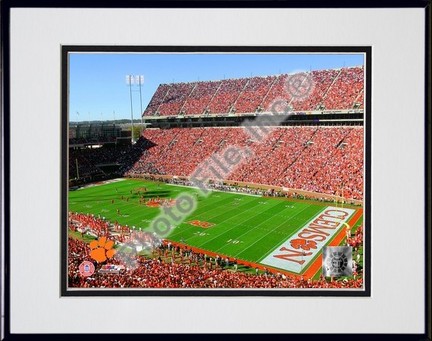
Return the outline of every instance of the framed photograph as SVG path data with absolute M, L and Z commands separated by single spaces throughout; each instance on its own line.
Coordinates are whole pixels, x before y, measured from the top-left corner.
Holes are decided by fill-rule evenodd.
M 63 51 L 63 119 L 68 126 L 63 131 L 63 196 L 69 199 L 63 210 L 63 295 L 277 295 L 370 295 L 370 254 L 367 240 L 370 235 L 369 213 L 368 185 L 363 183 L 369 168 L 366 155 L 370 155 L 370 95 L 371 49 L 366 47 L 310 47 L 306 48 L 256 47 L 84 47 L 64 46 Z M 112 118 L 104 119 L 85 108 L 111 106 Z M 133 65 L 144 74 L 126 74 Z M 121 71 L 125 74 L 125 82 L 117 82 Z M 138 119 L 134 120 L 134 111 L 138 110 Z
M 430 145 L 430 42 L 430 5 L 426 2 L 377 9 L 361 3 L 358 8 L 295 8 L 280 2 L 229 5 L 211 0 L 207 9 L 192 3 L 113 4 L 91 8 L 80 4 L 28 7 L 7 2 L 2 4 L 3 90 L 2 233 L 2 336 L 12 340 L 19 334 L 155 333 L 218 332 L 329 334 L 342 338 L 349 334 L 377 334 L 430 340 L 430 160 L 427 152 Z M 156 316 L 171 309 L 179 312 L 186 306 L 195 315 L 193 328 L 188 321 L 188 314 L 178 314 L 170 323 Z M 224 316 L 222 327 L 211 322 L 213 316 Z

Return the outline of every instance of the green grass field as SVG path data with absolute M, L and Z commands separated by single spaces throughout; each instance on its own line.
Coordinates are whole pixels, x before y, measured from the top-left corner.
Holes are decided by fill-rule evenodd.
M 208 197 L 198 196 L 198 208 L 179 225 L 173 229 L 166 239 L 184 244 L 211 252 L 249 262 L 259 264 L 270 254 L 312 219 L 330 206 L 337 207 L 337 205 L 312 201 L 291 200 L 213 191 Z M 133 179 L 125 179 L 117 182 L 87 187 L 69 192 L 69 211 L 95 214 L 100 215 L 110 221 L 116 221 L 122 225 L 134 226 L 138 229 L 149 230 L 151 221 L 160 213 L 161 208 L 149 207 L 140 202 L 139 194 L 131 194 L 131 190 L 145 186 L 147 190 L 144 197 L 174 198 L 184 192 L 192 193 L 199 191 L 193 188 Z M 207 229 L 187 223 L 193 220 L 215 224 Z

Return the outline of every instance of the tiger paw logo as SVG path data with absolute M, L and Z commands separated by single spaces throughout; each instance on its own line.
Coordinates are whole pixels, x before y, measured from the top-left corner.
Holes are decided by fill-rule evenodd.
M 317 248 L 317 244 L 316 242 L 312 240 L 300 239 L 293 239 L 295 240 L 291 240 L 290 244 L 292 248 L 297 249 L 301 249 L 307 251 L 308 251 L 312 249 L 316 249 Z
M 109 240 L 108 241 L 106 237 L 101 237 L 97 240 L 95 240 L 91 242 L 89 246 L 91 250 L 90 255 L 91 258 L 99 263 L 103 263 L 108 259 L 106 258 L 111 258 L 113 257 L 115 253 L 115 249 L 113 249 L 114 243 L 114 241 Z
M 191 220 L 193 221 L 189 221 L 188 224 L 199 227 L 204 228 L 209 228 L 215 225 L 215 224 L 208 222 L 197 220 Z

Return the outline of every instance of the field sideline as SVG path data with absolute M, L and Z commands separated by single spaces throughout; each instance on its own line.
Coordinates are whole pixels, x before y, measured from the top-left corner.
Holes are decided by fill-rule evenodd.
M 236 258 L 239 262 L 248 263 L 259 268 L 270 267 L 290 273 L 301 274 L 308 278 L 319 276 L 321 251 L 315 255 L 300 268 L 294 272 L 287 268 L 269 265 L 265 262 L 283 243 L 292 238 L 315 217 L 332 207 L 348 211 L 347 221 L 349 225 L 357 227 L 362 220 L 362 210 L 357 207 L 353 207 L 312 201 L 262 197 L 215 191 L 205 198 L 198 196 L 198 208 L 165 238 L 175 243 L 181 243 L 201 251 L 208 251 L 209 255 L 218 254 L 223 257 Z M 147 192 L 143 194 L 146 200 L 152 198 L 173 199 L 181 193 L 198 193 L 198 189 L 194 188 L 134 179 L 122 179 L 115 182 L 85 187 L 69 191 L 69 211 L 95 214 L 104 217 L 108 220 L 139 229 L 148 230 L 151 222 L 160 212 L 160 208 L 147 206 L 140 202 L 140 195 L 130 192 L 146 186 Z M 338 228 L 334 235 L 325 241 L 325 245 L 338 245 L 343 241 L 345 234 L 343 228 Z

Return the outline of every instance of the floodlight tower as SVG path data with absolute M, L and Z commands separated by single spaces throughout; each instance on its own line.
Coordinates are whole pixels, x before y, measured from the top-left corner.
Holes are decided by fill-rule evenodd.
M 143 115 L 142 98 L 142 86 L 144 83 L 144 76 L 142 75 L 136 75 L 135 78 L 135 83 L 138 84 L 139 88 L 140 98 L 140 110 L 141 126 L 140 133 L 142 136 L 142 131 L 144 127 Z
M 134 139 L 133 134 L 134 130 L 133 117 L 133 109 L 132 90 L 132 85 L 134 82 L 134 76 L 132 75 L 126 75 L 126 84 L 129 85 L 130 99 L 131 120 L 131 140 L 132 144 L 134 143 Z

